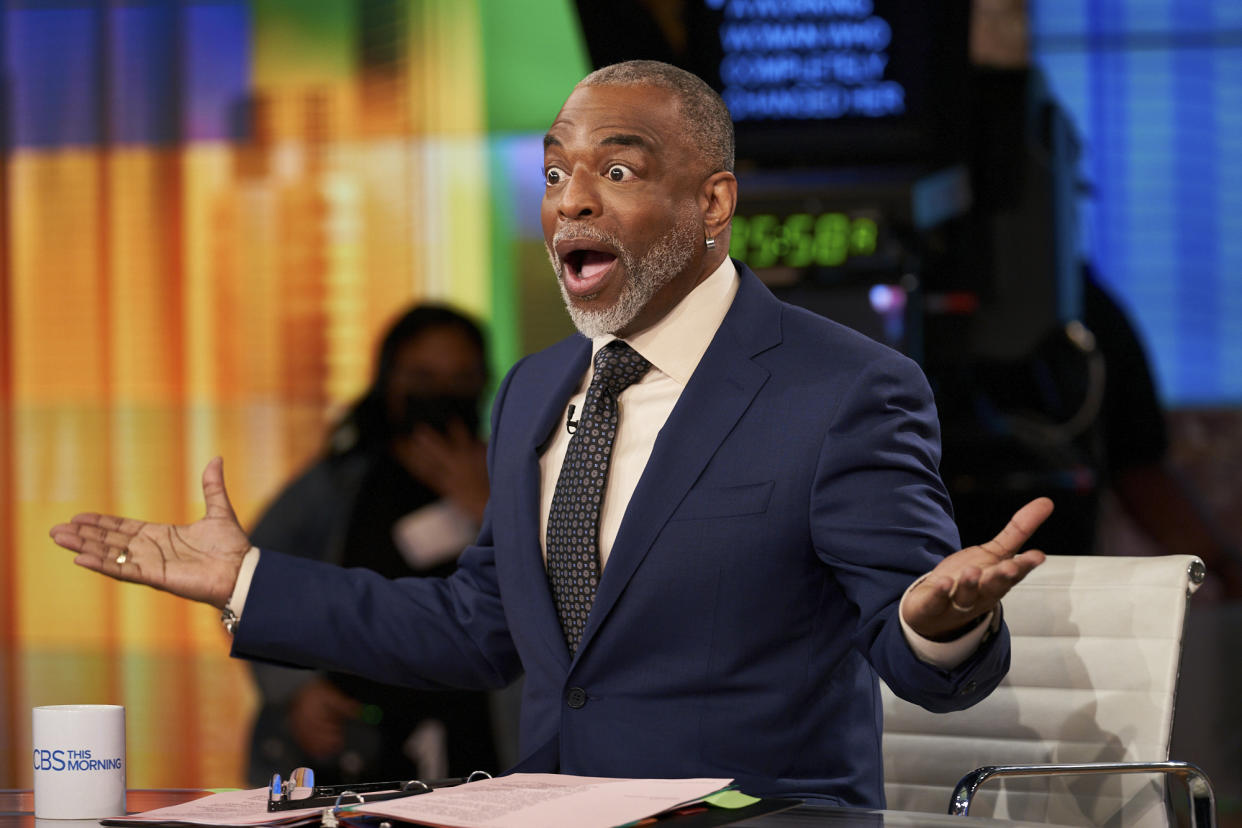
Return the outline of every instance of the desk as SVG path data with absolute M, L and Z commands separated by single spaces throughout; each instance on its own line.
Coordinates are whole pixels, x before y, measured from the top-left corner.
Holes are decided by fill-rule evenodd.
M 33 790 L 0 790 L 0 828 L 37 828 L 55 828 L 59 826 L 66 828 L 77 828 L 91 825 L 95 821 L 75 820 L 36 820 L 33 814 Z M 129 812 L 134 813 L 177 804 L 208 795 L 207 791 L 192 789 L 165 789 L 161 790 L 133 789 L 126 792 L 126 805 Z
M 1014 822 L 977 817 L 960 817 L 925 813 L 800 806 L 789 810 L 759 817 L 734 824 L 743 828 L 938 828 L 942 826 L 956 828 L 1054 828 L 1042 823 Z M 36 821 L 33 815 L 33 795 L 32 791 L 0 790 L 0 828 L 36 828 Z M 133 813 L 180 803 L 205 795 L 205 791 L 184 789 L 153 790 L 141 789 L 127 791 L 127 808 Z M 92 822 L 69 820 L 37 820 L 37 828 L 86 828 Z

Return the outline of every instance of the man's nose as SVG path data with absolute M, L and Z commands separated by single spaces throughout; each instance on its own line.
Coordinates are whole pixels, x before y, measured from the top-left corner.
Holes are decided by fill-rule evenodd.
M 572 174 L 561 191 L 558 207 L 559 214 L 568 219 L 580 219 L 599 215 L 601 208 L 597 179 L 589 171 L 580 170 Z

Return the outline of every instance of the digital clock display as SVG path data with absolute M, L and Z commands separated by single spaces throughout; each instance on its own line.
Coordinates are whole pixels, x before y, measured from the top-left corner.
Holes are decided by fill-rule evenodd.
M 843 212 L 828 212 L 820 213 L 799 212 L 790 214 L 760 213 L 734 216 L 729 254 L 756 270 L 778 267 L 799 268 L 821 267 L 825 268 L 842 267 L 853 259 L 874 257 L 879 249 L 880 226 L 874 217 Z

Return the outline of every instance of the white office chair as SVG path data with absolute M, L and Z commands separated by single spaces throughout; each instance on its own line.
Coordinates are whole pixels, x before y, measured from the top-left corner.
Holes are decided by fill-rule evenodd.
M 889 809 L 979 815 L 1064 825 L 1165 827 L 1172 820 L 1185 824 L 1214 825 L 1214 803 L 1208 779 L 1192 764 L 1167 763 L 1187 598 L 1203 580 L 1203 563 L 1192 555 L 1152 557 L 1051 556 L 1003 599 L 1006 620 L 1013 638 L 1010 674 L 992 694 L 969 710 L 937 715 L 900 700 L 882 685 L 885 720 L 883 738 L 886 795 Z M 1166 803 L 1165 782 L 1171 778 L 1183 783 L 1171 813 Z M 979 790 L 981 784 L 995 776 L 998 780 Z

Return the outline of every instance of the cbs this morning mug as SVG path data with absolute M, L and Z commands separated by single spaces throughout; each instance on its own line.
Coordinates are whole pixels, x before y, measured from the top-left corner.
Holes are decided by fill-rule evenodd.
M 32 712 L 33 781 L 35 817 L 42 819 L 96 819 L 125 815 L 126 770 L 125 753 L 125 707 L 117 705 L 56 705 L 35 707 Z

